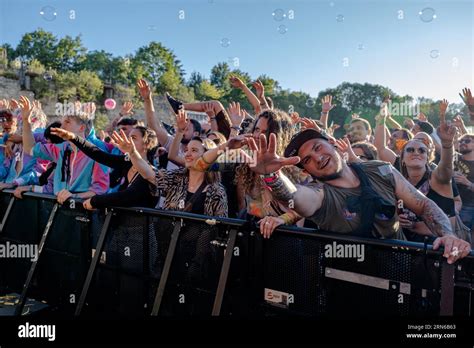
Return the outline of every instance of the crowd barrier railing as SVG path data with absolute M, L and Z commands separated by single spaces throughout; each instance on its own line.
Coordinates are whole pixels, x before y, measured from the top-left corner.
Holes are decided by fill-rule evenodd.
M 474 274 L 474 253 L 450 266 L 442 256 L 442 250 L 434 251 L 431 245 L 397 240 L 367 239 L 312 229 L 280 226 L 268 240 L 262 238 L 256 225 L 240 219 L 210 217 L 183 212 L 141 208 L 110 207 L 103 212 L 85 210 L 80 200 L 58 204 L 54 196 L 26 192 L 21 199 L 16 199 L 8 189 L 0 194 L 0 244 L 38 246 L 35 260 L 2 255 L 0 259 L 0 294 L 20 293 L 13 315 L 24 315 L 28 297 L 46 301 L 55 312 L 70 316 L 130 315 L 145 316 L 233 315 L 238 316 L 339 316 L 352 317 L 406 315 L 471 315 L 473 310 Z

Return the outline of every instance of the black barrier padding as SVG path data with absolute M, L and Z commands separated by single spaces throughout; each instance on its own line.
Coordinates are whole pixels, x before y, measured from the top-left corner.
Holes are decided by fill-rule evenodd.
M 466 258 L 460 263 L 456 265 L 455 281 L 454 296 L 454 312 L 453 312 L 455 316 L 474 316 L 474 258 Z
M 281 314 L 292 315 L 323 315 L 330 314 L 341 318 L 373 316 L 418 315 L 439 314 L 440 264 L 438 257 L 434 258 L 421 255 L 414 256 L 411 252 L 397 251 L 373 245 L 364 245 L 364 261 L 360 262 L 355 258 L 325 257 L 326 245 L 333 245 L 331 240 L 314 237 L 283 234 L 274 234 L 270 240 L 265 242 L 263 254 L 263 268 L 264 280 L 260 298 L 264 299 L 264 288 L 285 293 L 293 299 L 285 305 L 272 304 L 268 301 L 263 301 L 267 315 Z M 328 277 L 325 273 L 328 267 L 334 269 L 387 279 L 392 282 L 387 290 Z M 400 297 L 399 282 L 411 283 L 411 295 L 404 294 Z M 426 289 L 426 297 L 422 298 L 422 289 Z M 342 241 L 336 241 L 341 245 L 349 244 Z
M 91 214 L 81 209 L 71 210 L 64 206 L 57 213 L 52 225 L 41 257 L 39 261 L 37 271 L 31 291 L 31 295 L 37 298 L 44 299 L 52 306 L 60 307 L 62 312 L 69 314 L 73 313 L 76 304 L 87 272 L 91 256 Z
M 214 226 L 210 226 L 204 223 L 193 223 L 185 224 L 181 229 L 180 236 L 171 269 L 163 300 L 163 307 L 159 315 L 203 316 L 207 316 L 211 314 L 224 255 L 224 247 L 214 243 L 227 243 L 226 231 Z
M 170 237 L 157 238 L 157 232 L 160 227 L 160 221 L 143 215 L 139 216 L 125 212 L 116 213 L 109 228 L 105 244 L 105 263 L 99 263 L 91 290 L 85 314 L 102 313 L 109 316 L 114 313 L 126 315 L 144 315 L 150 311 L 156 290 Z
M 281 313 L 286 314 L 314 315 L 323 312 L 326 304 L 326 293 L 322 285 L 321 248 L 321 244 L 312 239 L 291 237 L 284 235 L 274 234 L 271 239 L 264 241 L 262 253 L 263 258 L 262 261 L 263 270 L 262 274 L 263 284 L 263 288 L 260 288 L 259 295 L 260 299 L 264 299 L 264 289 L 270 289 L 286 293 L 293 296 L 294 301 L 287 309 L 282 307 L 270 307 L 266 314 L 269 315 Z
M 39 200 L 32 197 L 25 197 L 20 200 L 15 200 L 9 216 L 4 227 L 0 240 L 3 243 L 9 242 L 11 244 L 31 244 L 38 245 L 40 239 L 53 205 L 53 202 Z M 21 292 L 23 285 L 26 280 L 27 274 L 31 265 L 31 260 L 23 258 L 0 258 L 0 280 L 1 292 Z M 10 195 L 0 195 L 2 208 L 1 215 L 2 219 L 11 196 Z

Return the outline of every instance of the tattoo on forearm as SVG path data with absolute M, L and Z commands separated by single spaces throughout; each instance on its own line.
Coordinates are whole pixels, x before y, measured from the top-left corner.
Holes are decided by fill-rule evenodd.
M 287 202 L 293 199 L 294 195 L 297 190 L 295 186 L 287 177 L 282 174 L 273 182 L 266 185 L 271 188 L 272 196 L 277 200 Z
M 424 209 L 423 213 L 421 217 L 430 230 L 437 236 L 449 235 L 453 234 L 451 222 L 445 213 L 431 200 L 427 199 L 424 205 Z

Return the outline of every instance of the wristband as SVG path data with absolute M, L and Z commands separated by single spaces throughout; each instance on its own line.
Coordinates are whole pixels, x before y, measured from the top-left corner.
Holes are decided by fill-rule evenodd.
M 260 176 L 264 182 L 268 185 L 274 183 L 279 177 L 278 173 L 276 172 L 267 174 L 260 175 Z

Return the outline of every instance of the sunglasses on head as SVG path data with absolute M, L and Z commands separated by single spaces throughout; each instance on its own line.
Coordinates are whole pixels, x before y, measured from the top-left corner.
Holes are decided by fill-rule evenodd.
M 471 140 L 473 139 L 467 138 L 465 139 L 463 139 L 458 142 L 461 144 L 467 144 L 471 143 Z
M 415 153 L 415 151 L 420 154 L 424 154 L 427 153 L 427 149 L 422 147 L 420 148 L 408 147 L 404 150 L 408 153 Z

